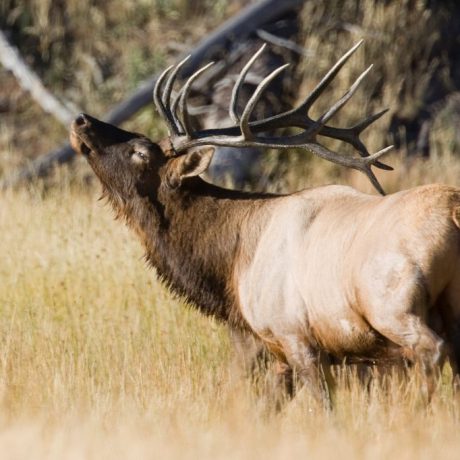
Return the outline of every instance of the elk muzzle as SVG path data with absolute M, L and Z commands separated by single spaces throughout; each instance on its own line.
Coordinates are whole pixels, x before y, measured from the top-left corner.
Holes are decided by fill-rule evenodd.
M 90 146 L 85 140 L 85 132 L 87 128 L 90 124 L 90 118 L 85 114 L 81 113 L 71 124 L 70 137 L 70 142 L 73 149 L 78 153 L 84 156 L 88 156 L 92 150 Z
M 115 126 L 101 121 L 82 112 L 71 124 L 70 142 L 75 151 L 85 156 L 89 156 L 91 152 L 97 155 L 101 155 L 105 153 L 106 148 L 112 145 L 126 142 L 135 137 L 135 134 L 123 130 Z

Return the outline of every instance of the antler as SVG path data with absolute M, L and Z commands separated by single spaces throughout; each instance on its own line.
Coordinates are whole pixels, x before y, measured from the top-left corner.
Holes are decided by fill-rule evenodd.
M 176 155 L 184 154 L 190 148 L 205 145 L 240 147 L 278 148 L 284 149 L 296 147 L 305 149 L 331 162 L 363 172 L 381 194 L 385 194 L 370 166 L 386 170 L 394 169 L 378 160 L 394 147 L 389 146 L 371 155 L 359 137 L 362 132 L 384 114 L 387 109 L 366 118 L 351 128 L 335 128 L 325 124 L 348 102 L 372 67 L 366 69 L 340 99 L 329 109 L 315 121 L 309 117 L 308 113 L 311 107 L 335 77 L 343 66 L 363 42 L 362 39 L 340 58 L 302 103 L 294 109 L 257 121 L 249 121 L 252 113 L 263 92 L 273 79 L 290 64 L 284 64 L 273 71 L 259 83 L 240 116 L 237 112 L 237 105 L 239 92 L 248 71 L 263 51 L 266 45 L 262 46 L 243 68 L 233 88 L 229 111 L 230 116 L 235 124 L 227 128 L 198 130 L 194 131 L 187 106 L 187 97 L 192 84 L 198 76 L 214 64 L 209 63 L 190 76 L 177 96 L 171 101 L 172 89 L 179 71 L 185 63 L 188 57 L 175 66 L 170 66 L 159 76 L 154 91 L 154 101 L 158 110 L 168 124 L 171 142 Z M 315 139 L 318 135 L 343 141 L 353 146 L 362 157 L 343 156 L 326 148 Z M 294 127 L 304 129 L 300 134 L 275 137 L 257 136 L 257 134 L 289 127 Z M 168 78 L 162 97 L 161 92 L 166 76 Z

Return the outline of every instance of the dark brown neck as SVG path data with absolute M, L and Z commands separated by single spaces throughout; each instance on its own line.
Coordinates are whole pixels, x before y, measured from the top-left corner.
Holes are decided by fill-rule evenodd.
M 151 265 L 155 267 L 161 279 L 175 292 L 197 307 L 204 313 L 234 324 L 242 323 L 233 286 L 236 258 L 242 250 L 247 251 L 250 245 L 247 241 L 257 241 L 247 232 L 257 232 L 261 224 L 260 217 L 268 214 L 265 204 L 271 196 L 249 194 L 221 189 L 208 184 L 200 179 L 194 179 L 178 191 L 160 191 L 157 203 L 144 197 L 142 204 L 134 207 L 128 220 L 140 236 L 147 251 L 146 256 Z M 255 214 L 259 215 L 257 228 L 250 224 Z

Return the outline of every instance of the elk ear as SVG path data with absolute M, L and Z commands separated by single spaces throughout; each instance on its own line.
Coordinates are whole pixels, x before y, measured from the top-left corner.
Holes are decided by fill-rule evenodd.
M 174 160 L 174 163 L 169 176 L 169 183 L 174 188 L 178 187 L 184 179 L 196 176 L 206 171 L 212 159 L 215 150 L 212 146 L 198 150 L 195 150 Z

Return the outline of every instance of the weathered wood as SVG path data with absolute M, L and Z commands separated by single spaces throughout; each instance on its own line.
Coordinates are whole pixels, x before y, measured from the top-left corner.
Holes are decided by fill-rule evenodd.
M 42 108 L 46 112 L 52 115 L 61 123 L 67 126 L 73 118 L 73 111 L 71 110 L 50 92 L 46 88 L 37 74 L 25 63 L 17 49 L 10 44 L 3 31 L 0 30 L 0 61 L 4 68 L 12 72 L 20 85 L 25 91 L 29 92 L 32 97 Z
M 206 60 L 223 48 L 228 42 L 236 40 L 242 41 L 266 23 L 275 19 L 288 11 L 302 6 L 305 0 L 263 0 L 246 8 L 218 28 L 194 47 L 189 61 L 182 71 L 180 77 L 185 78 L 190 75 Z M 69 161 L 75 156 L 68 142 L 66 144 L 51 152 L 41 156 L 0 184 L 1 188 L 14 186 L 33 178 L 46 176 L 53 167 Z M 112 124 L 118 125 L 130 118 L 142 108 L 151 103 L 153 88 L 159 75 L 155 75 L 145 83 L 125 100 L 120 103 L 105 115 L 103 119 Z

